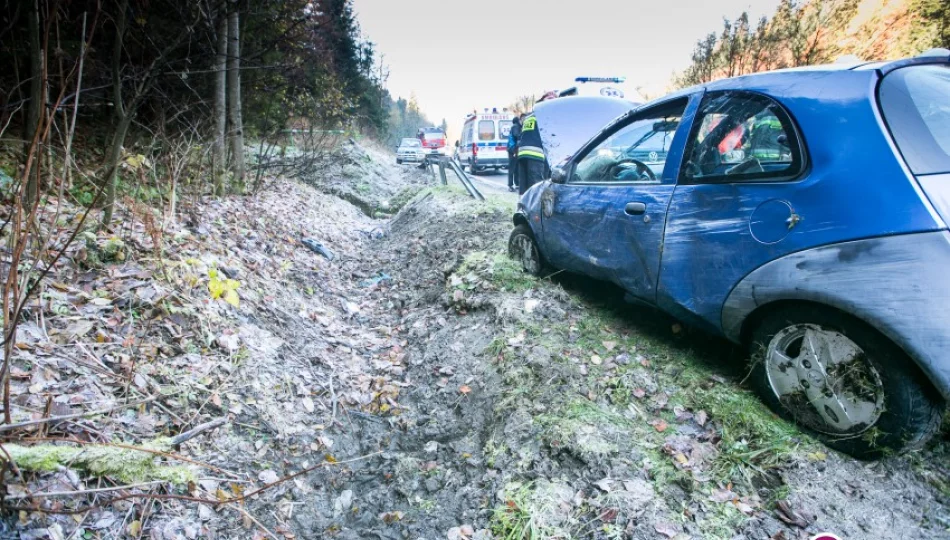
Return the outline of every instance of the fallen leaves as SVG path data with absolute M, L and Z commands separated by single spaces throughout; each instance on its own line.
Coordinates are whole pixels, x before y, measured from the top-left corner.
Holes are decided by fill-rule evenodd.
M 781 500 L 776 503 L 776 514 L 779 519 L 787 524 L 795 526 L 799 528 L 805 529 L 811 524 L 813 520 L 809 519 L 794 509 L 789 501 L 785 500 Z
M 392 511 L 379 514 L 379 517 L 384 523 L 389 524 L 400 521 L 404 518 L 404 513 L 400 511 Z
M 459 388 L 459 392 L 464 395 L 468 395 L 472 392 L 472 388 L 470 386 L 466 385 L 461 385 Z

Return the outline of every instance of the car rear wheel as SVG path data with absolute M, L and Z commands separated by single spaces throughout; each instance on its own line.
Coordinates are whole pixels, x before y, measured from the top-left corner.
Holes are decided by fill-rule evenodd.
M 509 239 L 508 252 L 510 257 L 520 262 L 524 271 L 537 277 L 542 277 L 545 267 L 545 262 L 542 256 L 536 240 L 529 226 L 525 224 L 520 224 L 515 227 L 511 234 Z
M 402 164 L 402 160 L 397 158 L 396 162 L 398 166 Z
M 913 449 L 923 445 L 938 428 L 944 407 L 941 397 L 909 357 L 895 344 L 866 324 L 842 313 L 811 306 L 790 306 L 765 315 L 752 335 L 752 366 L 750 381 L 767 404 L 780 415 L 809 430 L 830 447 L 862 459 L 875 459 L 888 453 Z

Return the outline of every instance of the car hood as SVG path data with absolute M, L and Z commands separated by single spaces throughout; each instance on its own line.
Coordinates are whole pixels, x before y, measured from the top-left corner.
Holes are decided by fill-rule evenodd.
M 614 98 L 576 96 L 556 99 L 542 102 L 536 105 L 534 113 L 537 120 L 544 149 L 549 166 L 555 167 L 571 156 L 613 120 L 637 107 L 636 103 Z

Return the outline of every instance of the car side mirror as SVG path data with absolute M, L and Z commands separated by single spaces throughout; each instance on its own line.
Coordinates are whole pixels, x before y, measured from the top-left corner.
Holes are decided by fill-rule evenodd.
M 563 184 L 567 182 L 567 174 L 565 168 L 561 167 L 554 167 L 551 174 L 551 182 L 558 184 Z

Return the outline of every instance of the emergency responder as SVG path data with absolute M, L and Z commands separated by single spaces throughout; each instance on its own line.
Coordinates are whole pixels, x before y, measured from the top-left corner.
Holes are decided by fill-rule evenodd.
M 546 161 L 539 129 L 535 116 L 531 113 L 523 122 L 521 129 L 521 136 L 518 146 L 518 170 L 519 194 L 523 195 L 531 186 L 543 180 L 546 165 Z
M 518 190 L 517 174 L 518 154 L 517 150 L 521 134 L 521 118 L 517 116 L 512 120 L 512 125 L 510 129 L 507 146 L 509 160 L 508 165 L 508 188 L 511 192 Z

